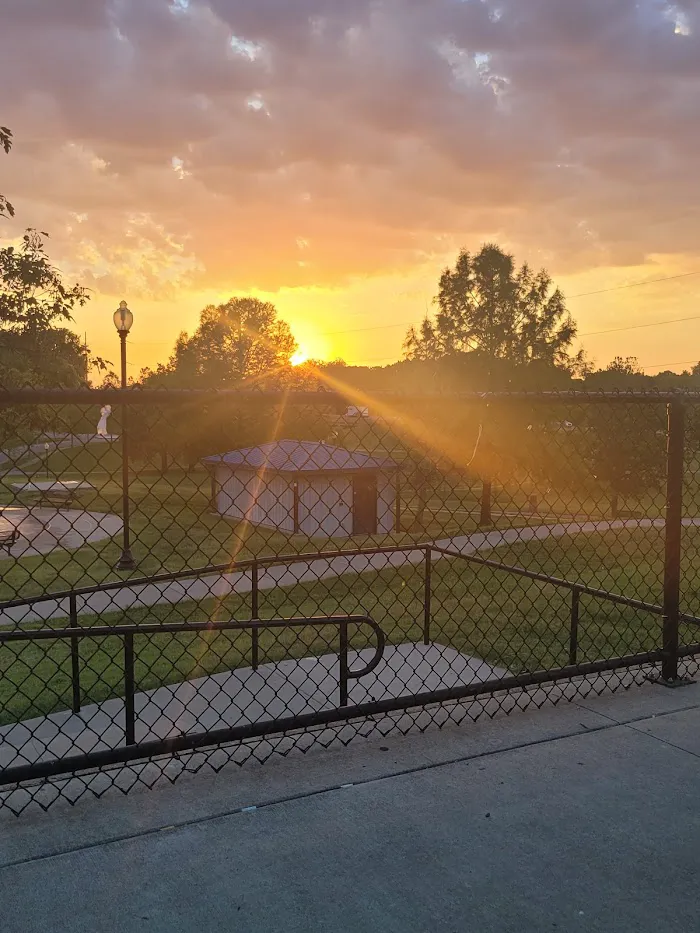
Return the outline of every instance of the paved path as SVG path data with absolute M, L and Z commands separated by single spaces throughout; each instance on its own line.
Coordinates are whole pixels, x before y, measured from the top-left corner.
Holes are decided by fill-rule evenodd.
M 46 455 L 45 443 L 50 443 L 49 455 L 59 450 L 82 447 L 95 443 L 106 443 L 116 438 L 97 435 L 62 435 L 46 434 L 44 440 L 33 444 L 24 445 L 4 452 L 0 450 L 0 474 L 8 474 L 15 473 L 26 474 L 30 467 L 40 466 L 45 463 Z
M 111 513 L 88 512 L 83 510 L 72 510 L 45 508 L 2 506 L 0 510 L 0 527 L 15 527 L 21 536 L 9 553 L 5 548 L 0 554 L 0 560 L 48 554 L 58 549 L 77 549 L 88 543 L 95 543 L 118 534 L 122 528 L 122 521 L 120 517 Z
M 698 786 L 700 779 L 700 686 L 675 691 L 650 686 L 621 693 L 426 733 L 354 741 L 348 748 L 281 759 L 262 767 L 227 768 L 217 776 L 205 770 L 172 786 L 63 807 L 4 820 L 0 834 L 0 894 L 3 932 L 12 933 L 135 933 L 277 933 L 687 933 L 698 929 Z
M 338 653 L 261 664 L 257 671 L 248 667 L 193 679 L 139 693 L 135 697 L 135 739 L 139 743 L 187 734 L 194 734 L 340 707 Z M 63 711 L 0 727 L 0 769 L 79 754 L 123 747 L 125 740 L 125 712 L 122 698 L 84 706 L 79 714 Z M 377 667 L 363 677 L 349 681 L 348 700 L 353 705 L 501 678 L 509 672 L 445 646 L 408 643 L 396 646 L 387 646 Z M 348 653 L 349 670 L 360 671 L 374 658 L 374 647 Z
M 78 613 L 101 614 L 163 603 L 172 604 L 185 600 L 199 601 L 212 596 L 221 598 L 234 593 L 248 593 L 253 586 L 248 570 L 170 582 L 141 584 L 78 598 Z M 263 590 L 315 582 L 348 574 L 358 574 L 422 563 L 424 557 L 421 551 L 404 551 L 391 554 L 340 556 L 260 569 L 259 586 Z M 435 545 L 469 554 L 537 540 L 618 530 L 664 528 L 663 519 L 571 522 L 477 533 L 436 541 Z M 21 607 L 0 611 L 0 625 L 40 621 L 65 617 L 68 613 L 68 600 L 50 599 L 31 608 Z M 700 518 L 683 520 L 684 526 L 700 526 Z

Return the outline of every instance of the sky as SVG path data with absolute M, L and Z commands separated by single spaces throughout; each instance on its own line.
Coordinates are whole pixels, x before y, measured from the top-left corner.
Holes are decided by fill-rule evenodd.
M 636 355 L 647 370 L 680 369 L 700 358 L 700 321 L 626 329 L 700 314 L 700 253 L 700 0 L 316 0 L 0 0 L 0 123 L 13 129 L 16 144 L 9 156 L 0 155 L 0 189 L 16 206 L 16 219 L 0 224 L 0 239 L 11 241 L 28 225 L 50 233 L 50 256 L 69 278 L 89 286 L 93 298 L 74 323 L 95 353 L 116 361 L 119 349 L 110 316 L 122 298 L 136 315 L 129 348 L 132 371 L 168 358 L 178 332 L 194 330 L 202 306 L 250 293 L 274 302 L 307 356 L 380 366 L 399 358 L 406 329 L 430 309 L 440 271 L 464 247 L 476 251 L 484 241 L 496 241 L 522 261 L 548 269 L 567 296 L 589 354 L 601 365 L 616 355 Z M 672 281 L 635 285 L 673 276 Z

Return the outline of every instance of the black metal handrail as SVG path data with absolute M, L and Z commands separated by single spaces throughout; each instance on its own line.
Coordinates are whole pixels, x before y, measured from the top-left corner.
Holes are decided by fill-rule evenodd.
M 44 602 L 69 600 L 73 597 L 89 596 L 102 592 L 108 592 L 211 575 L 223 575 L 249 571 L 256 573 L 261 567 L 282 566 L 320 560 L 338 559 L 379 554 L 406 553 L 416 551 L 424 551 L 428 544 L 408 542 L 402 545 L 382 546 L 325 551 L 292 553 L 280 555 L 263 555 L 240 561 L 236 561 L 196 568 L 187 568 L 146 577 L 134 577 L 124 580 L 115 580 L 93 585 L 10 600 L 0 603 L 0 612 L 25 606 L 29 608 Z
M 135 714 L 134 698 L 136 693 L 134 635 L 192 632 L 206 634 L 213 632 L 248 631 L 258 636 L 261 630 L 272 629 L 335 626 L 339 628 L 339 706 L 348 706 L 348 681 L 361 678 L 372 672 L 382 659 L 386 645 L 386 637 L 380 626 L 368 615 L 339 616 L 243 621 L 233 620 L 204 623 L 188 622 L 80 627 L 0 630 L 0 645 L 24 641 L 28 642 L 66 640 L 70 642 L 72 666 L 72 709 L 75 714 L 81 710 L 78 645 L 81 638 L 117 637 L 123 640 L 124 663 L 125 736 L 127 745 L 134 744 Z M 349 625 L 368 625 L 376 636 L 375 653 L 367 664 L 359 670 L 351 669 L 348 660 L 350 639 L 348 633 Z M 254 670 L 258 669 L 258 639 L 254 637 L 252 641 L 254 652 Z
M 431 579 L 431 557 L 434 552 L 449 558 L 458 559 L 497 571 L 507 573 L 571 591 L 569 653 L 569 664 L 574 667 L 578 662 L 578 633 L 580 613 L 580 596 L 586 595 L 665 618 L 664 607 L 651 603 L 541 573 L 524 568 L 495 561 L 472 554 L 431 545 L 426 547 L 425 622 L 424 640 L 428 645 L 430 634 L 429 627 L 431 615 L 430 609 Z M 679 620 L 685 624 L 700 626 L 700 618 L 684 613 L 679 613 Z
M 374 700 L 343 708 L 331 709 L 203 732 L 186 734 L 63 758 L 12 767 L 0 772 L 0 786 L 114 765 L 124 765 L 130 762 L 257 738 L 289 731 L 337 725 L 370 716 L 392 714 L 403 710 L 471 699 L 501 691 L 551 684 L 577 676 L 600 674 L 663 662 L 663 650 L 656 650 L 639 654 L 517 675 L 380 700 Z M 700 654 L 700 643 L 679 648 L 679 658 Z
M 624 605 L 659 615 L 663 615 L 663 607 L 607 591 L 533 571 L 520 567 L 478 557 L 472 554 L 439 547 L 432 545 L 431 550 L 449 557 L 462 559 L 495 570 L 506 572 L 563 588 Z

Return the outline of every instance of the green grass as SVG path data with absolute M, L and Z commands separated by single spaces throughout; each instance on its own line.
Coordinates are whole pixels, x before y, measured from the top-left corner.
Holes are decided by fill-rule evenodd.
M 135 576 L 200 567 L 260 555 L 386 544 L 400 544 L 470 533 L 477 529 L 481 485 L 449 482 L 435 492 L 428 504 L 424 531 L 411 527 L 417 508 L 417 498 L 404 483 L 402 513 L 403 533 L 358 539 L 314 540 L 225 520 L 210 512 L 210 476 L 202 469 L 191 471 L 173 468 L 164 474 L 135 460 L 130 485 L 132 549 L 138 567 Z M 72 551 L 57 550 L 45 556 L 24 558 L 18 561 L 0 561 L 0 600 L 26 597 L 130 577 L 114 570 L 122 548 L 119 536 Z M 79 496 L 74 507 L 109 513 L 122 514 L 120 445 L 95 444 L 52 452 L 49 457 L 50 473 L 62 479 L 88 480 L 96 490 Z M 522 487 L 504 488 L 494 484 L 493 503 L 496 526 L 509 527 L 552 521 L 556 515 L 584 514 L 596 519 L 609 517 L 609 501 L 602 492 L 599 498 L 549 490 L 539 491 L 540 515 L 527 515 L 529 487 L 525 481 Z M 649 496 L 642 502 L 624 504 L 649 517 L 661 517 L 663 504 L 658 496 Z M 11 486 L 13 478 L 0 479 L 0 505 L 19 502 Z M 47 477 L 42 467 L 33 475 L 38 481 Z M 500 517 L 501 509 L 517 513 Z
M 119 444 L 101 442 L 56 450 L 49 453 L 48 464 L 49 474 L 58 478 L 64 478 L 64 473 L 78 474 L 82 477 L 88 477 L 97 470 L 101 474 L 119 477 L 121 473 L 121 452 Z
M 565 590 L 458 561 L 442 560 L 434 565 L 431 636 L 434 641 L 488 660 L 515 673 L 559 667 L 568 662 L 569 598 Z M 497 559 L 657 604 L 662 600 L 663 536 L 659 531 L 610 533 L 531 543 L 493 552 Z M 422 640 L 424 594 L 422 568 L 408 565 L 402 568 L 337 578 L 260 592 L 260 618 L 369 613 L 383 628 L 391 645 Z M 142 690 L 250 664 L 250 633 L 205 633 L 139 635 L 135 637 L 137 689 Z M 0 722 L 9 722 L 66 708 L 70 705 L 70 657 L 67 643 L 11 643 L 0 649 Z M 641 652 L 660 647 L 660 618 L 586 596 L 581 599 L 579 662 Z M 224 598 L 157 606 L 100 617 L 101 624 L 250 619 L 249 595 Z M 85 703 L 122 695 L 122 642 L 117 636 L 80 640 L 81 684 Z M 337 631 L 330 625 L 261 633 L 261 661 L 337 651 Z M 688 586 L 683 593 L 683 609 L 700 614 L 700 593 Z M 700 543 L 699 530 L 684 530 L 685 553 L 695 553 Z M 351 639 L 356 648 L 371 642 L 364 629 Z M 692 629 L 684 633 L 686 640 L 696 639 Z
M 132 552 L 137 563 L 135 574 L 122 573 L 115 570 L 121 551 L 121 535 L 71 551 L 58 549 L 49 554 L 1 563 L 0 601 L 21 598 L 114 580 L 225 563 L 235 558 L 243 560 L 256 556 L 295 552 L 410 543 L 477 531 L 476 494 L 465 488 L 444 499 L 434 497 L 428 508 L 426 529 L 351 539 L 347 538 L 310 540 L 305 536 L 292 536 L 267 528 L 224 519 L 210 511 L 210 476 L 204 471 L 171 470 L 164 474 L 136 469 L 130 484 Z M 114 474 L 94 471 L 90 474 L 67 470 L 58 474 L 62 480 L 85 479 L 95 487 L 94 492 L 80 493 L 74 507 L 98 512 L 122 514 L 121 476 L 118 469 Z M 0 505 L 19 502 L 10 484 L 17 478 L 0 481 Z M 404 502 L 402 526 L 410 527 L 415 511 L 415 501 Z M 497 523 L 505 527 L 542 521 L 525 515 L 521 519 L 506 518 Z M 76 448 L 74 457 L 87 456 L 87 452 Z M 40 471 L 35 477 L 38 481 L 46 478 Z

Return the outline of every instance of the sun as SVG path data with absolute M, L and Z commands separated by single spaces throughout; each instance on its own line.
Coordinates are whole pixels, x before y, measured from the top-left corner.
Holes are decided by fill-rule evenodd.
M 300 349 L 291 356 L 290 361 L 291 365 L 296 367 L 303 364 L 308 361 L 309 357 L 303 350 Z

